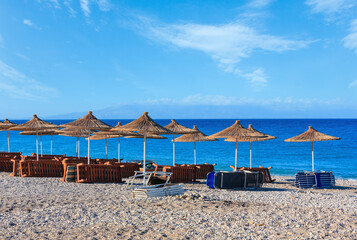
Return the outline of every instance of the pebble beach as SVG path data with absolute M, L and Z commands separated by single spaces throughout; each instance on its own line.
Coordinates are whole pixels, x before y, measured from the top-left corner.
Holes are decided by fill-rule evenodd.
M 357 180 L 337 180 L 335 189 L 314 189 L 302 190 L 292 186 L 293 177 L 274 176 L 276 183 L 266 184 L 259 190 L 229 190 L 209 189 L 204 183 L 184 184 L 185 194 L 180 196 L 144 199 L 134 199 L 126 184 L 82 184 L 62 182 L 57 178 L 26 178 L 10 177 L 8 173 L 0 173 L 0 229 L 1 227 L 0 239 L 191 239 L 357 239 Z

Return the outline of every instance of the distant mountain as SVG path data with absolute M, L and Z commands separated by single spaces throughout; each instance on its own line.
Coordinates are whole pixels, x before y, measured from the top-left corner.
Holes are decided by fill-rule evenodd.
M 163 105 L 155 104 L 151 105 L 147 104 L 128 104 L 97 110 L 92 110 L 95 116 L 101 119 L 135 119 L 140 116 L 143 112 L 149 112 L 150 116 L 157 119 L 221 119 L 219 118 L 230 119 L 259 118 L 355 118 L 357 115 L 352 112 L 348 114 L 345 109 L 321 109 L 317 108 L 305 109 L 278 109 L 280 108 L 272 109 L 264 106 L 246 105 L 193 105 Z M 56 115 L 46 117 L 46 119 L 74 119 L 79 118 L 87 114 L 87 110 L 83 112 L 79 112 Z

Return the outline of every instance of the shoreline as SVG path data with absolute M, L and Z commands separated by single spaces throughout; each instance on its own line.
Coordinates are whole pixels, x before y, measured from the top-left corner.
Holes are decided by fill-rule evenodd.
M 1 239 L 52 239 L 73 239 L 73 235 L 80 239 L 101 239 L 105 238 L 136 239 L 259 239 L 294 239 L 298 238 L 323 239 L 357 239 L 357 181 L 336 180 L 337 187 L 332 189 L 300 189 L 292 186 L 292 177 L 272 176 L 278 180 L 270 184 L 264 184 L 262 189 L 254 190 L 231 190 L 209 189 L 204 183 L 184 184 L 185 194 L 180 197 L 151 198 L 142 200 L 134 199 L 125 184 L 83 184 L 62 182 L 57 178 L 26 178 L 10 177 L 8 173 L 0 173 L 0 226 L 3 230 L 0 234 Z

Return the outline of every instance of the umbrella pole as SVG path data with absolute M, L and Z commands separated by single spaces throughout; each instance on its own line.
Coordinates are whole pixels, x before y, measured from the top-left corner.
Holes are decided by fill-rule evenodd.
M 175 134 L 173 134 L 173 166 L 175 166 Z
M 196 142 L 194 142 L 194 163 L 196 166 Z
M 41 138 L 40 148 L 41 150 L 41 157 L 43 157 L 43 150 L 42 137 L 42 133 L 40 138 Z
M 312 141 L 312 170 L 314 173 L 314 141 Z
M 9 134 L 9 130 L 7 130 L 8 144 L 8 152 L 10 152 L 10 145 Z
M 53 135 L 51 135 L 51 155 L 53 155 Z
M 90 164 L 90 131 L 88 134 L 88 164 Z
M 238 143 L 238 139 L 236 139 L 236 143 L 235 156 L 235 171 L 237 171 L 237 153 Z
M 250 168 L 252 168 L 252 143 L 250 140 Z
M 38 162 L 39 158 L 38 153 L 39 155 L 38 148 L 38 132 L 36 128 L 36 157 Z
M 105 139 L 105 147 L 106 155 L 106 159 L 108 159 L 108 155 L 107 146 L 107 139 Z
M 80 137 L 78 137 L 78 158 L 80 158 Z
M 145 181 L 146 167 L 146 131 L 144 134 L 144 145 L 143 160 L 143 170 L 144 168 L 143 173 L 143 185 L 145 185 Z
M 120 135 L 118 138 L 118 160 L 119 164 L 121 161 L 120 156 L 121 158 L 120 153 Z

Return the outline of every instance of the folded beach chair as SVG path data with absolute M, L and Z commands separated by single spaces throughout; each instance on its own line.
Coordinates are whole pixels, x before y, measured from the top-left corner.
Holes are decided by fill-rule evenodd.
M 295 179 L 294 184 L 296 187 L 303 188 L 330 188 L 335 186 L 335 179 L 334 174 L 330 171 L 331 172 L 321 171 L 310 172 L 308 171 L 298 171 L 295 176 Z
M 133 198 L 137 198 L 141 199 L 153 197 L 162 197 L 171 196 L 182 195 L 184 192 L 183 184 L 159 184 L 161 185 L 145 186 L 136 188 L 132 190 L 132 194 Z
M 242 189 L 252 188 L 256 189 L 257 188 L 262 187 L 264 180 L 264 176 L 262 172 L 240 171 L 232 171 L 234 172 L 226 171 L 219 171 L 217 172 L 212 172 L 207 175 L 207 180 L 206 184 L 211 188 L 226 189 L 231 189 L 244 188 Z
M 264 175 L 264 182 L 267 183 L 271 183 L 275 181 L 277 179 L 272 179 L 271 174 L 270 176 L 270 171 L 269 171 L 272 167 L 265 168 L 261 166 L 260 166 L 257 168 L 239 167 L 236 170 L 234 166 L 230 166 L 233 170 L 234 171 L 241 170 L 254 171 L 258 171 L 263 173 Z
M 315 179 L 316 183 L 315 187 L 318 188 L 330 188 L 335 186 L 335 178 L 334 174 L 330 171 L 329 172 L 323 171 L 316 171 L 315 174 Z

